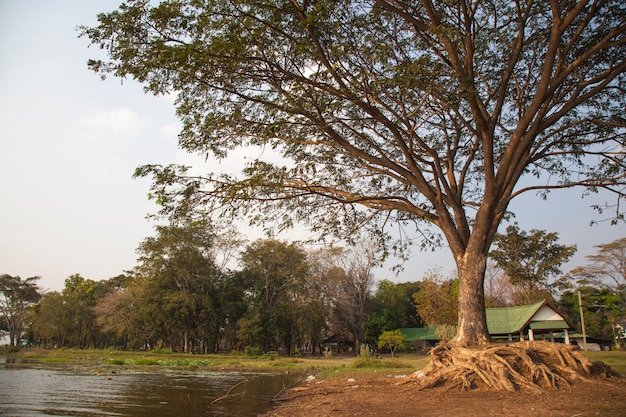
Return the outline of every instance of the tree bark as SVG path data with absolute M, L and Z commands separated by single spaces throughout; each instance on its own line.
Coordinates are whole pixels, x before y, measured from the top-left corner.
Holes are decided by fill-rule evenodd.
M 485 308 L 484 291 L 484 276 L 486 268 L 487 258 L 487 254 L 466 252 L 462 259 L 457 262 L 457 266 L 459 278 L 458 315 L 458 325 L 457 334 L 453 341 L 463 346 L 471 346 L 485 344 L 490 342 L 490 336 L 487 328 Z

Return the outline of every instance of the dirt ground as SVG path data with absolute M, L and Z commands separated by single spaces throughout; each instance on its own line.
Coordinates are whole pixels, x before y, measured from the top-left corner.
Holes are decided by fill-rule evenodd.
M 265 417 L 380 416 L 389 415 L 398 416 L 453 417 L 457 416 L 472 417 L 506 416 L 527 417 L 588 417 L 592 416 L 613 417 L 626 417 L 626 379 L 613 379 L 579 383 L 570 388 L 555 390 L 523 390 L 515 393 L 489 391 L 485 389 L 466 391 L 448 391 L 438 388 L 418 391 L 412 383 L 401 383 L 401 376 L 386 374 L 356 374 L 352 377 L 344 375 L 322 380 L 316 379 L 285 392 L 279 397 L 280 405 Z

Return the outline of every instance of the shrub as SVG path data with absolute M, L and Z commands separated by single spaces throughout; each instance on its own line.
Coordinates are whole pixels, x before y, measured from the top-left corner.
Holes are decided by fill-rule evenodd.
M 245 352 L 248 356 L 252 356 L 257 357 L 262 355 L 263 354 L 263 350 L 258 346 L 246 346 L 245 348 Z
M 457 326 L 455 325 L 441 324 L 443 325 L 437 325 L 435 329 L 435 333 L 441 340 L 446 341 L 446 342 L 451 340 L 455 337 L 457 330 Z
M 173 353 L 171 349 L 166 349 L 158 348 L 152 350 L 151 353 L 158 354 L 171 354 Z
M 270 351 L 265 354 L 265 356 L 266 358 L 272 361 L 278 359 L 279 355 L 277 351 Z
M 16 346 L 1 346 L 0 349 L 0 354 L 6 354 L 17 353 L 20 351 L 20 347 Z
M 378 340 L 378 347 L 381 348 L 388 349 L 393 357 L 395 356 L 395 351 L 405 345 L 405 338 L 403 334 L 398 330 L 393 331 L 384 331 L 381 335 Z

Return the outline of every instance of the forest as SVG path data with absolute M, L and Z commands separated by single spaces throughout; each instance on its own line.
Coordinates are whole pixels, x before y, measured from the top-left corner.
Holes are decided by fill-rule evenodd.
M 310 250 L 299 244 L 266 239 L 248 243 L 235 233 L 219 234 L 209 223 L 197 222 L 156 227 L 156 236 L 146 238 L 138 247 L 138 266 L 110 279 L 96 281 L 77 274 L 67 277 L 62 291 L 42 291 L 37 284 L 38 277 L 22 278 L 5 274 L 0 276 L 1 331 L 7 334 L 11 346 L 61 347 L 136 350 L 166 349 L 174 351 L 204 353 L 235 351 L 253 355 L 270 352 L 293 356 L 322 354 L 329 341 L 356 353 L 362 344 L 375 347 L 394 330 L 408 327 L 455 326 L 458 315 L 458 278 L 445 275 L 437 267 L 414 282 L 396 283 L 389 279 L 376 280 L 372 271 L 377 264 L 372 245 L 365 243 L 347 248 L 336 247 Z M 565 273 L 560 268 L 576 252 L 576 247 L 558 244 L 558 234 L 540 230 L 522 231 L 515 224 L 496 237 L 485 281 L 486 305 L 492 307 L 529 304 L 547 298 L 581 331 L 579 292 L 587 335 L 617 342 L 616 347 L 621 348 L 626 290 L 626 237 L 597 247 L 597 254 L 588 257 L 589 264 Z

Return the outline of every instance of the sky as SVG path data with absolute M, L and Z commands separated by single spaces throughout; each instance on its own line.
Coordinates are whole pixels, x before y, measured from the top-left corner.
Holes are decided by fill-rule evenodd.
M 132 179 L 135 168 L 143 164 L 196 163 L 200 161 L 177 149 L 177 134 L 181 125 L 175 116 L 173 98 L 148 96 L 136 82 L 111 78 L 103 81 L 86 67 L 87 59 L 103 57 L 102 52 L 88 45 L 88 39 L 78 38 L 77 25 L 95 25 L 97 13 L 115 10 L 120 0 L 85 0 L 34 1 L 0 0 L 0 273 L 23 277 L 40 276 L 39 286 L 47 290 L 62 290 L 66 278 L 75 273 L 94 280 L 110 279 L 137 265 L 136 248 L 143 239 L 153 234 L 154 223 L 146 219 L 146 215 L 157 212 L 157 206 L 147 198 L 150 184 L 149 179 Z M 608 194 L 582 200 L 580 190 L 552 193 L 546 202 L 530 194 L 514 201 L 511 207 L 522 230 L 541 229 L 558 233 L 561 244 L 578 245 L 578 252 L 564 270 L 586 264 L 586 256 L 596 253 L 594 246 L 626 236 L 626 225 L 611 226 L 606 222 L 590 227 L 590 222 L 599 217 L 589 206 L 609 199 Z M 397 276 L 387 267 L 376 269 L 376 278 L 399 282 L 419 280 L 430 268 L 439 267 L 445 275 L 454 273 L 454 265 L 448 250 L 443 248 L 434 252 L 416 252 Z M 208 161 L 216 171 L 229 170 L 239 163 L 231 159 L 225 162 Z M 250 239 L 261 237 L 257 232 L 252 232 Z

